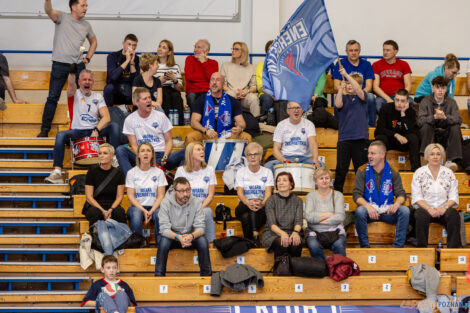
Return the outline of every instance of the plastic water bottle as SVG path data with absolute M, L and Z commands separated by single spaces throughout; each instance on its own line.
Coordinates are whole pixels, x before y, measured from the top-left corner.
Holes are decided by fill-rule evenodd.
M 273 107 L 271 107 L 268 111 L 266 123 L 268 125 L 275 126 L 276 124 L 276 118 L 275 111 Z
M 436 251 L 436 264 L 435 266 L 437 270 L 440 270 L 440 256 L 441 250 L 443 246 L 442 247 L 442 242 L 443 241 L 439 240 L 438 245 Z
M 175 110 L 171 109 L 169 111 L 169 117 L 170 121 L 173 126 L 175 125 L 174 120 L 174 111 Z
M 174 109 L 174 119 L 175 121 L 173 125 L 175 126 L 179 125 L 179 113 L 177 109 Z
M 186 126 L 190 126 L 190 110 L 189 106 L 186 106 L 184 109 L 184 125 Z

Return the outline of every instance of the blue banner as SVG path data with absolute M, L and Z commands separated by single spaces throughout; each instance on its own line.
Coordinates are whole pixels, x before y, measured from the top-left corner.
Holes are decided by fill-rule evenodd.
M 338 55 L 337 49 L 323 0 L 305 0 L 291 17 L 273 42 L 266 56 L 263 72 L 263 89 L 276 99 L 294 101 L 300 104 L 303 109 L 307 111 L 317 81 L 329 66 L 334 62 Z
M 331 305 L 333 306 L 186 306 L 176 307 L 172 306 L 144 307 L 136 307 L 136 313 L 347 313 L 416 313 L 419 311 L 415 308 L 411 309 L 398 306 L 337 306 Z

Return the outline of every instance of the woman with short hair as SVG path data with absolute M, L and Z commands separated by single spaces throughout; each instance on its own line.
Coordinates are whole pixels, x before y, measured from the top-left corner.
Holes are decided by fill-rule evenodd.
M 457 210 L 459 203 L 458 182 L 452 170 L 440 164 L 445 160 L 446 154 L 442 145 L 435 143 L 431 143 L 425 148 L 424 157 L 429 163 L 416 170 L 413 176 L 411 188 L 412 195 L 412 199 L 411 203 L 415 209 L 414 213 L 415 221 L 415 230 L 418 247 L 427 247 L 428 243 L 429 225 L 433 221 L 445 226 L 447 233 L 447 248 L 458 248 L 462 247 L 460 235 L 460 226 L 461 220 Z
M 140 65 L 141 73 L 135 77 L 132 87 L 132 93 L 138 87 L 144 87 L 148 89 L 150 93 L 152 100 L 152 106 L 156 109 L 162 110 L 163 112 L 162 105 L 163 100 L 162 91 L 162 86 L 160 80 L 153 76 L 156 74 L 159 67 L 158 62 L 158 57 L 151 53 L 147 53 L 140 56 Z

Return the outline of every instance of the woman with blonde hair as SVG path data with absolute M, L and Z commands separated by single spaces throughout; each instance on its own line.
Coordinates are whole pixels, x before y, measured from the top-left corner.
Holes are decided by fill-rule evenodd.
M 433 221 L 445 226 L 447 233 L 447 248 L 459 248 L 462 246 L 460 236 L 460 226 L 461 220 L 457 210 L 459 203 L 458 186 L 458 182 L 452 170 L 440 164 L 445 161 L 446 154 L 442 145 L 435 143 L 431 143 L 425 148 L 424 157 L 428 164 L 421 167 L 414 172 L 411 187 L 412 198 L 411 203 L 415 209 L 414 213 L 415 221 L 415 232 L 418 247 L 427 247 L 428 243 L 429 225 Z
M 460 68 L 460 64 L 457 58 L 454 54 L 450 53 L 446 55 L 444 64 L 438 66 L 432 71 L 427 74 L 421 82 L 416 90 L 414 97 L 416 103 L 420 102 L 425 96 L 433 93 L 432 86 L 432 80 L 438 76 L 442 76 L 448 80 L 447 91 L 447 95 L 452 98 L 454 98 L 455 86 L 455 78 L 459 73 Z
M 316 190 L 308 194 L 307 193 L 304 214 L 304 216 L 308 224 L 306 238 L 307 246 L 312 257 L 317 258 L 324 259 L 324 249 L 328 248 L 332 250 L 334 254 L 346 255 L 345 249 L 346 245 L 346 234 L 342 223 L 345 217 L 344 206 L 344 199 L 343 194 L 330 188 L 332 176 L 331 170 L 321 167 L 315 170 L 314 177 Z
M 158 216 L 158 210 L 165 195 L 165 188 L 168 184 L 164 172 L 160 169 L 156 167 L 155 154 L 153 146 L 149 142 L 144 142 L 139 144 L 136 155 L 136 166 L 127 172 L 126 180 L 127 194 L 130 204 L 127 214 L 130 222 L 130 229 L 138 234 L 143 235 L 143 224 L 147 224 L 153 220 L 155 224 L 155 239 L 158 246 L 159 227 Z
M 162 85 L 163 109 L 168 117 L 171 109 L 176 109 L 178 112 L 178 125 L 183 125 L 184 121 L 184 112 L 183 101 L 181 95 L 181 91 L 183 91 L 183 87 L 181 71 L 179 65 L 175 63 L 174 54 L 174 48 L 171 41 L 164 39 L 159 44 L 157 49 L 158 69 L 154 77 L 159 78 Z
M 205 215 L 205 235 L 210 247 L 213 247 L 213 242 L 216 238 L 213 212 L 210 206 L 215 194 L 215 187 L 217 183 L 215 172 L 213 167 L 205 163 L 205 155 L 203 143 L 196 141 L 188 144 L 185 153 L 185 162 L 183 166 L 178 167 L 175 175 L 175 179 L 179 177 L 184 177 L 190 182 L 192 196 L 201 199 L 202 203 L 202 207 Z
M 159 67 L 158 62 L 158 57 L 151 53 L 147 53 L 140 56 L 140 65 L 141 73 L 135 77 L 132 87 L 132 93 L 138 87 L 143 87 L 148 89 L 150 93 L 152 100 L 152 106 L 156 109 L 163 110 L 162 107 L 163 98 L 162 93 L 162 86 L 160 80 L 153 76 L 156 74 Z
M 249 52 L 246 43 L 242 42 L 234 42 L 232 49 L 232 61 L 223 63 L 220 69 L 220 73 L 225 77 L 225 84 L 224 89 L 226 93 L 240 101 L 242 108 L 249 110 L 254 117 L 259 117 L 260 111 L 259 100 L 257 96 L 257 91 L 255 66 L 249 63 Z

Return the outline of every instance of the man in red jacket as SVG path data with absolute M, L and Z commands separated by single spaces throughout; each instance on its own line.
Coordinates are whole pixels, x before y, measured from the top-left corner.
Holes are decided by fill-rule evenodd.
M 211 76 L 214 72 L 218 72 L 218 62 L 207 57 L 210 50 L 210 43 L 205 39 L 199 39 L 194 46 L 194 55 L 186 57 L 185 64 L 186 96 L 188 106 L 192 109 L 192 105 L 199 96 L 205 94 L 209 88 L 209 83 Z

